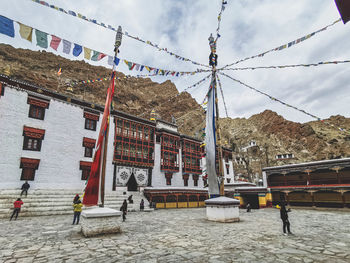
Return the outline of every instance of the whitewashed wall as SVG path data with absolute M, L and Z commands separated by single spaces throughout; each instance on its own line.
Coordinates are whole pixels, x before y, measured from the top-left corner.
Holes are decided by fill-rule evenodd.
M 85 119 L 83 116 L 84 109 L 78 106 L 51 98 L 49 108 L 45 110 L 45 119 L 41 120 L 30 118 L 28 116 L 30 104 L 27 104 L 28 92 L 8 87 L 5 87 L 5 94 L 0 99 L 0 151 L 2 155 L 0 159 L 0 189 L 12 189 L 19 188 L 24 183 L 20 179 L 22 170 L 20 167 L 20 161 L 21 157 L 40 159 L 39 167 L 36 171 L 34 181 L 30 181 L 31 189 L 84 189 L 85 183 L 81 178 L 80 161 L 87 161 L 91 162 L 93 158 L 88 158 L 84 157 L 84 148 L 82 145 L 83 137 L 97 139 L 102 117 L 100 113 L 100 120 L 97 124 L 97 131 L 85 130 Z M 26 126 L 45 130 L 45 135 L 40 152 L 23 150 L 23 126 Z M 112 164 L 113 154 L 114 124 L 112 121 L 109 138 L 106 178 L 106 191 L 112 190 L 113 166 Z

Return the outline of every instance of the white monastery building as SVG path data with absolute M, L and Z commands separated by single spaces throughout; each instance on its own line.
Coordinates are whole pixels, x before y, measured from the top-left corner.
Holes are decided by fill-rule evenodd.
M 29 181 L 32 189 L 69 189 L 82 191 L 85 187 L 86 180 L 89 174 L 103 111 L 102 106 L 79 100 L 27 83 L 11 79 L 0 74 L 0 151 L 2 155 L 0 162 L 0 190 L 9 189 L 19 189 L 25 180 Z M 189 204 L 191 199 L 199 204 L 207 198 L 204 148 L 201 141 L 179 133 L 176 125 L 159 120 L 152 121 L 136 117 L 113 109 L 111 113 L 111 123 L 108 141 L 108 152 L 106 168 L 106 193 L 112 193 L 118 190 L 137 191 L 142 190 L 147 198 L 158 203 L 181 203 L 184 199 Z M 223 159 L 225 178 L 225 183 L 233 183 L 234 179 L 232 157 L 232 152 L 227 149 L 223 149 Z

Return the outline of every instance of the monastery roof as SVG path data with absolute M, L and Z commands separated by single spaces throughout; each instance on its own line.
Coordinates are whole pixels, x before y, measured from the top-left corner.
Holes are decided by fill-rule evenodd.
M 310 162 L 305 163 L 291 164 L 281 166 L 267 167 L 266 167 L 261 170 L 268 172 L 272 172 L 276 170 L 287 170 L 299 168 L 306 168 L 310 167 L 327 166 L 332 167 L 336 165 L 343 165 L 350 166 L 350 158 L 341 158 L 343 159 L 338 159 L 326 160 Z

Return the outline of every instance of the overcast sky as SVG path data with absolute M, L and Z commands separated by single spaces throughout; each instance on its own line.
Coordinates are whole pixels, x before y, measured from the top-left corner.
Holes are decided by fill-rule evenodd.
M 46 0 L 50 4 L 80 13 L 86 16 L 116 27 L 121 24 L 123 31 L 158 44 L 182 56 L 204 64 L 208 64 L 209 49 L 208 36 L 217 29 L 217 18 L 221 5 L 221 0 L 126 0 L 122 1 L 106 0 L 93 1 L 81 0 L 70 1 L 58 0 Z M 218 67 L 231 63 L 243 58 L 261 53 L 313 32 L 335 21 L 340 17 L 333 0 L 227 0 L 226 8 L 222 16 L 221 27 L 217 50 L 219 58 Z M 326 65 L 316 67 L 284 69 L 265 69 L 250 71 L 227 71 L 226 73 L 257 89 L 322 118 L 340 114 L 350 118 L 349 106 L 350 96 L 350 64 Z M 115 36 L 114 32 L 83 20 L 40 5 L 29 0 L 0 0 L 0 14 L 24 24 L 101 52 L 112 55 Z M 345 25 L 341 22 L 299 44 L 284 50 L 267 54 L 262 58 L 253 59 L 236 65 L 238 67 L 310 63 L 316 63 L 321 61 L 350 60 L 350 22 Z M 295 110 L 291 109 L 222 76 L 221 80 L 230 118 L 245 117 L 270 109 L 290 120 L 300 122 L 309 121 L 313 119 Z M 180 61 L 164 52 L 124 36 L 120 50 L 120 57 L 137 63 L 159 68 L 180 71 L 193 71 L 200 67 L 188 62 Z M 153 81 L 162 82 L 169 79 L 175 83 L 180 92 L 209 74 L 203 73 L 193 76 L 173 77 L 153 77 Z M 0 42 L 19 48 L 39 50 L 33 35 L 33 44 L 21 38 L 18 32 L 18 25 L 15 25 L 15 39 L 0 34 Z M 200 86 L 192 89 L 191 95 L 201 104 L 210 83 L 207 81 Z M 129 71 L 125 64 L 121 63 L 117 70 L 130 75 L 141 74 L 137 70 Z M 73 60 L 77 58 L 62 53 L 62 43 L 57 52 L 50 48 L 46 50 Z M 106 58 L 99 62 L 90 62 L 91 64 L 108 66 Z M 220 96 L 220 118 L 225 116 L 222 100 Z M 84 59 L 82 54 L 78 59 Z

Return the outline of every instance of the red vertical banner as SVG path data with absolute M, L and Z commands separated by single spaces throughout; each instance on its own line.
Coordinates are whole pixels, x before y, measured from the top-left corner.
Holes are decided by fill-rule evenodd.
M 111 82 L 108 90 L 102 121 L 98 139 L 96 147 L 96 151 L 94 157 L 93 163 L 91 167 L 90 175 L 86 186 L 83 201 L 84 206 L 91 206 L 98 205 L 98 200 L 100 185 L 100 180 L 101 174 L 100 174 L 102 162 L 102 147 L 106 136 L 107 126 L 109 125 L 108 121 L 110 113 L 111 104 L 114 94 L 114 80 L 115 72 L 112 73 Z

